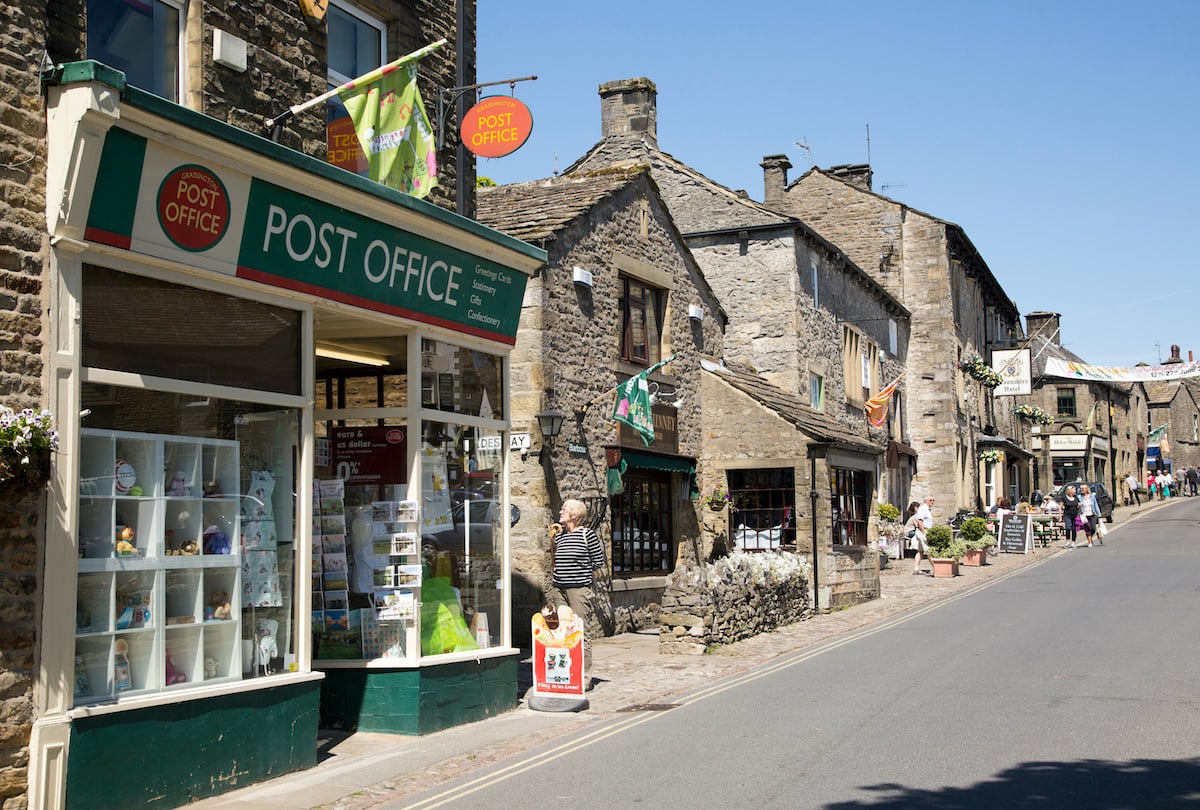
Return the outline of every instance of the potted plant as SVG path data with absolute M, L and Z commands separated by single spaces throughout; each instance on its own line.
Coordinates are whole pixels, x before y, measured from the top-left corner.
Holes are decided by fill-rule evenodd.
M 879 549 L 881 554 L 880 567 L 884 568 L 889 558 L 902 558 L 904 549 L 902 544 L 903 526 L 900 520 L 901 514 L 899 508 L 889 503 L 881 502 L 876 506 L 879 518 Z M 887 554 L 887 560 L 881 555 Z
M 26 409 L 16 412 L 6 407 L 0 407 L 0 493 L 9 495 L 22 496 L 35 492 L 43 488 L 49 479 L 50 471 L 50 454 L 58 448 L 58 436 L 51 413 L 42 410 Z
M 995 537 L 987 532 L 987 521 L 981 517 L 972 517 L 963 521 L 960 530 L 961 541 L 966 550 L 962 557 L 962 564 L 966 566 L 981 566 L 986 564 L 986 557 L 987 549 L 995 546 Z
M 935 525 L 926 530 L 926 540 L 929 547 L 929 555 L 934 577 L 952 577 L 958 575 L 958 562 L 966 550 L 962 540 L 955 538 L 951 527 L 947 525 Z

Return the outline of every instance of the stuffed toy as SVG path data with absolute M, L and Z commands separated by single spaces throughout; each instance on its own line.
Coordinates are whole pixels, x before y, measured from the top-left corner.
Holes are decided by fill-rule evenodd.
M 231 606 L 228 592 L 224 590 L 214 590 L 210 597 L 210 603 L 209 610 L 205 613 L 211 612 L 211 616 L 205 616 L 215 620 L 226 620 L 231 618 Z
M 203 537 L 204 542 L 203 547 L 204 554 L 217 555 L 226 555 L 231 553 L 231 542 L 228 534 L 219 530 L 217 526 L 211 525 L 204 530 Z

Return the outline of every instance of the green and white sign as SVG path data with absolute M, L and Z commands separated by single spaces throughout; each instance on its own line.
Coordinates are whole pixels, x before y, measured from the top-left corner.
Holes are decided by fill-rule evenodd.
M 515 337 L 527 277 L 520 271 L 287 188 L 224 167 L 206 165 L 189 156 L 114 127 L 106 138 L 86 232 L 86 239 L 196 267 L 461 332 L 511 345 Z

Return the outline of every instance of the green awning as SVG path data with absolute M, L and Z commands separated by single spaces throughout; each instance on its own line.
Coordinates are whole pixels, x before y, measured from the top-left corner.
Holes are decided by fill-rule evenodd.
M 622 458 L 630 467 L 693 474 L 695 473 L 695 465 L 693 461 L 687 458 L 658 456 L 622 449 Z

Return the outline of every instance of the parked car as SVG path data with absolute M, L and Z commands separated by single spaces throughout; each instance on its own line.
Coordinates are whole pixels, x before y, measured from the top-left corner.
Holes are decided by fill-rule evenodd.
M 1088 486 L 1091 492 L 1095 494 L 1097 502 L 1100 508 L 1100 514 L 1107 523 L 1113 522 L 1112 516 L 1114 505 L 1113 500 L 1105 484 L 1101 482 L 1072 482 L 1060 486 L 1053 491 L 1052 496 L 1061 504 L 1067 486 L 1075 486 L 1077 494 L 1084 483 Z
M 493 525 L 501 506 L 498 500 L 468 499 L 457 502 L 450 511 L 452 524 L 422 534 L 422 547 L 427 552 L 447 551 L 460 555 L 468 551 L 472 556 L 494 554 Z M 509 527 L 514 526 L 520 518 L 520 510 L 514 505 L 509 506 Z

